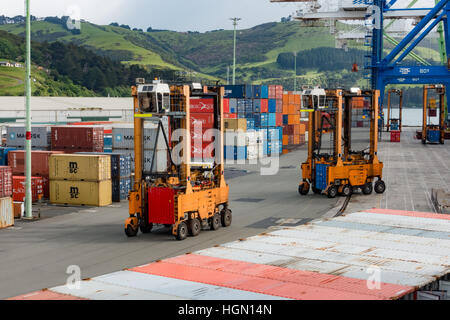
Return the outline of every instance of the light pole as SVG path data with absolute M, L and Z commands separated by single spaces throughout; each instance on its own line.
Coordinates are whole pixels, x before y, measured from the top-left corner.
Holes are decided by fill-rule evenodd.
M 235 74 L 236 68 L 236 32 L 238 21 L 242 20 L 240 19 L 242 18 L 230 18 L 232 19 L 229 19 L 233 21 L 234 31 L 234 46 L 233 63 L 233 73 L 232 84 L 235 85 L 235 78 L 236 72 Z
M 294 92 L 298 90 L 296 90 L 297 88 L 297 57 L 298 53 L 297 52 L 293 52 L 294 56 Z
M 26 69 L 26 77 L 25 81 L 26 95 L 26 142 L 25 146 L 26 156 L 26 168 L 25 172 L 26 176 L 25 208 L 25 219 L 32 219 L 32 203 L 31 180 L 31 135 L 31 110 L 30 106 L 31 94 L 31 31 L 30 8 L 30 0 L 26 0 Z

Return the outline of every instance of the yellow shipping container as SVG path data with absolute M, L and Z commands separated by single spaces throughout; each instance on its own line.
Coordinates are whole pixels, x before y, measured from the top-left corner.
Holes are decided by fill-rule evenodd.
M 61 180 L 84 181 L 96 181 L 111 180 L 111 157 L 104 155 L 66 155 L 62 154 L 60 155 L 54 155 L 50 156 L 49 165 L 49 176 L 50 180 Z
M 247 131 L 247 120 L 245 119 L 225 119 L 225 129 L 228 130 L 238 130 Z
M 52 180 L 50 183 L 50 202 L 54 204 L 81 205 L 92 206 L 96 206 L 100 207 L 110 205 L 112 204 L 112 184 L 111 180 L 95 182 L 82 181 Z

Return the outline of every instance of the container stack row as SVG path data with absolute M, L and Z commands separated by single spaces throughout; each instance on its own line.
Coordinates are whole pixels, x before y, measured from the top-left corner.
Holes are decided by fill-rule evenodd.
M 302 98 L 300 93 L 292 92 L 284 92 L 283 97 L 283 148 L 286 150 L 290 148 L 295 146 L 302 145 L 307 142 L 308 119 L 308 113 L 305 112 L 301 113 L 302 103 Z
M 283 87 L 275 85 L 230 85 L 225 87 L 224 111 L 225 125 L 225 129 L 231 132 L 239 132 L 247 137 L 247 143 L 243 146 L 241 141 L 237 146 L 232 139 L 225 139 L 225 159 L 230 160 L 252 160 L 256 155 L 263 156 L 279 155 L 282 151 L 282 131 L 283 119 L 282 115 L 283 107 Z M 263 152 L 255 152 L 255 148 L 261 148 Z M 234 136 L 230 134 L 226 136 Z

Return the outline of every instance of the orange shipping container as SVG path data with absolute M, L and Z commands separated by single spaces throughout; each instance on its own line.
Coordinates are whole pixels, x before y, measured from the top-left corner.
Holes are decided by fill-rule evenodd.
M 299 145 L 300 143 L 300 135 L 294 135 L 294 145 Z
M 283 135 L 283 146 L 289 145 L 289 136 L 285 135 Z
M 298 105 L 299 107 L 301 104 L 301 95 L 297 94 L 295 94 L 294 97 L 294 104 Z
M 294 135 L 299 135 L 300 133 L 300 127 L 301 125 L 299 124 L 295 124 L 294 127 Z
M 300 124 L 300 117 L 297 115 L 289 115 L 288 118 L 288 123 L 289 125 Z
M 283 93 L 283 99 L 282 99 L 283 101 L 283 105 L 288 105 L 289 103 L 289 94 L 285 93 L 284 95 Z
M 306 125 L 302 123 L 299 125 L 299 133 L 300 135 L 304 135 L 306 132 Z

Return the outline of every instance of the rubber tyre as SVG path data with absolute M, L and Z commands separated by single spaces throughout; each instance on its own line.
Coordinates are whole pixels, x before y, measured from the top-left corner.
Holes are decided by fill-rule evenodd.
M 335 186 L 328 188 L 327 194 L 328 198 L 332 198 L 331 199 L 336 197 L 338 193 L 338 190 L 336 186 Z
M 214 231 L 219 229 L 221 224 L 221 219 L 219 214 L 215 214 L 211 219 L 210 225 L 211 230 L 213 230 Z
M 301 195 L 305 196 L 308 195 L 310 187 L 308 183 L 302 182 L 304 183 L 300 184 L 298 190 L 300 194 Z
M 348 197 L 352 195 L 353 193 L 353 187 L 350 185 L 345 185 L 342 190 L 342 195 L 346 197 Z
M 176 239 L 180 241 L 182 241 L 186 239 L 188 235 L 188 227 L 186 223 L 184 222 L 182 222 L 178 225 Z
M 202 227 L 201 226 L 201 222 L 197 219 L 193 219 L 188 222 L 188 227 L 189 235 L 195 237 L 199 235 L 201 231 Z
M 383 194 L 385 192 L 386 188 L 385 182 L 381 180 L 375 183 L 375 192 L 378 194 Z
M 140 226 L 140 230 L 143 234 L 147 234 L 151 232 L 153 228 L 153 224 L 147 224 L 141 223 Z
M 231 225 L 232 221 L 232 214 L 231 210 L 227 209 L 223 211 L 221 215 L 221 223 L 223 227 L 229 227 Z
M 126 235 L 131 238 L 132 237 L 136 237 L 138 233 L 139 229 L 137 228 L 133 228 L 133 226 L 129 225 L 124 229 Z
M 367 183 L 363 186 L 362 190 L 363 194 L 368 195 L 372 194 L 373 190 L 373 186 L 372 183 Z
M 314 194 L 318 195 L 322 194 L 322 190 L 318 189 L 314 187 L 313 186 L 312 190 Z

